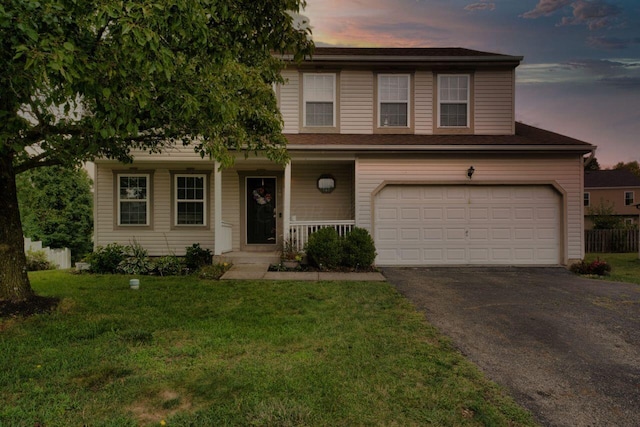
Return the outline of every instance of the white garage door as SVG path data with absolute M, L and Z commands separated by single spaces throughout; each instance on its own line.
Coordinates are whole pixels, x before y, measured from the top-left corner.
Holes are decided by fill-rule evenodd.
M 375 197 L 374 232 L 378 256 L 376 262 L 381 265 L 543 265 L 560 263 L 561 222 L 560 195 L 549 186 L 468 186 L 464 185 L 432 186 L 391 185 L 386 187 Z

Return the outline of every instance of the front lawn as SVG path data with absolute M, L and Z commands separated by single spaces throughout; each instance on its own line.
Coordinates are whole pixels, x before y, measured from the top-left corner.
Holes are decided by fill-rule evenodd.
M 535 425 L 530 416 L 453 349 L 449 341 L 438 334 L 413 307 L 388 284 L 368 282 L 304 282 L 206 281 L 191 277 L 142 277 L 139 291 L 128 289 L 129 276 L 72 275 L 64 271 L 31 273 L 33 288 L 41 295 L 61 298 L 57 311 L 24 319 L 0 319 L 0 426 L 135 426 L 139 425 L 196 426 L 342 426 L 481 425 L 502 426 Z
M 597 259 L 607 261 L 611 266 L 611 274 L 607 276 L 603 277 L 603 279 L 608 280 L 640 284 L 640 260 L 638 257 L 638 253 L 590 253 L 585 256 L 585 261 L 591 262 Z

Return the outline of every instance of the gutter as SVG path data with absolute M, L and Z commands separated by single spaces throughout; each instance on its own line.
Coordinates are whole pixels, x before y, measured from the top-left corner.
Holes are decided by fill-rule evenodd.
M 381 152 L 397 151 L 406 152 L 416 151 L 419 152 L 451 152 L 468 151 L 481 152 L 488 151 L 522 152 L 533 151 L 562 152 L 579 152 L 586 153 L 595 151 L 595 148 L 582 146 L 544 145 L 512 146 L 514 145 L 484 145 L 480 146 L 476 145 L 360 145 L 316 144 L 312 145 L 288 144 L 286 150 L 313 151 L 358 151 Z

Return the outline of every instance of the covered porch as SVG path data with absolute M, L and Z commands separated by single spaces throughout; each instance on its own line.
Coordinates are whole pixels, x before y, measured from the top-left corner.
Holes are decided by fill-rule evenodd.
M 213 198 L 214 254 L 219 256 L 223 254 L 231 258 L 233 253 L 239 254 L 281 251 L 285 241 L 290 243 L 296 251 L 302 251 L 312 233 L 321 228 L 332 227 L 342 236 L 351 231 L 355 225 L 355 156 L 325 156 L 292 157 L 291 162 L 284 167 L 259 159 L 240 159 L 232 169 L 221 169 L 216 162 L 213 174 Z

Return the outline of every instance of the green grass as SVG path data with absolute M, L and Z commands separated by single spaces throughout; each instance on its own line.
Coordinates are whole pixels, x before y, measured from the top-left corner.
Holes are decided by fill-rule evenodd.
M 129 277 L 78 275 L 57 271 L 31 273 L 32 287 L 41 295 L 62 298 L 57 311 L 24 319 L 0 320 L 0 426 L 118 426 L 159 425 L 164 420 L 168 426 L 208 425 L 225 426 L 446 426 L 502 426 L 535 425 L 530 414 L 517 405 L 464 358 L 424 320 L 423 316 L 388 284 L 369 282 L 312 282 L 206 281 L 191 277 L 141 277 L 140 291 L 128 290 Z
M 640 284 L 640 260 L 638 257 L 638 253 L 603 253 L 599 254 L 593 253 L 585 255 L 585 260 L 588 262 L 598 259 L 607 261 L 611 265 L 612 270 L 610 275 L 603 278 L 608 280 Z

